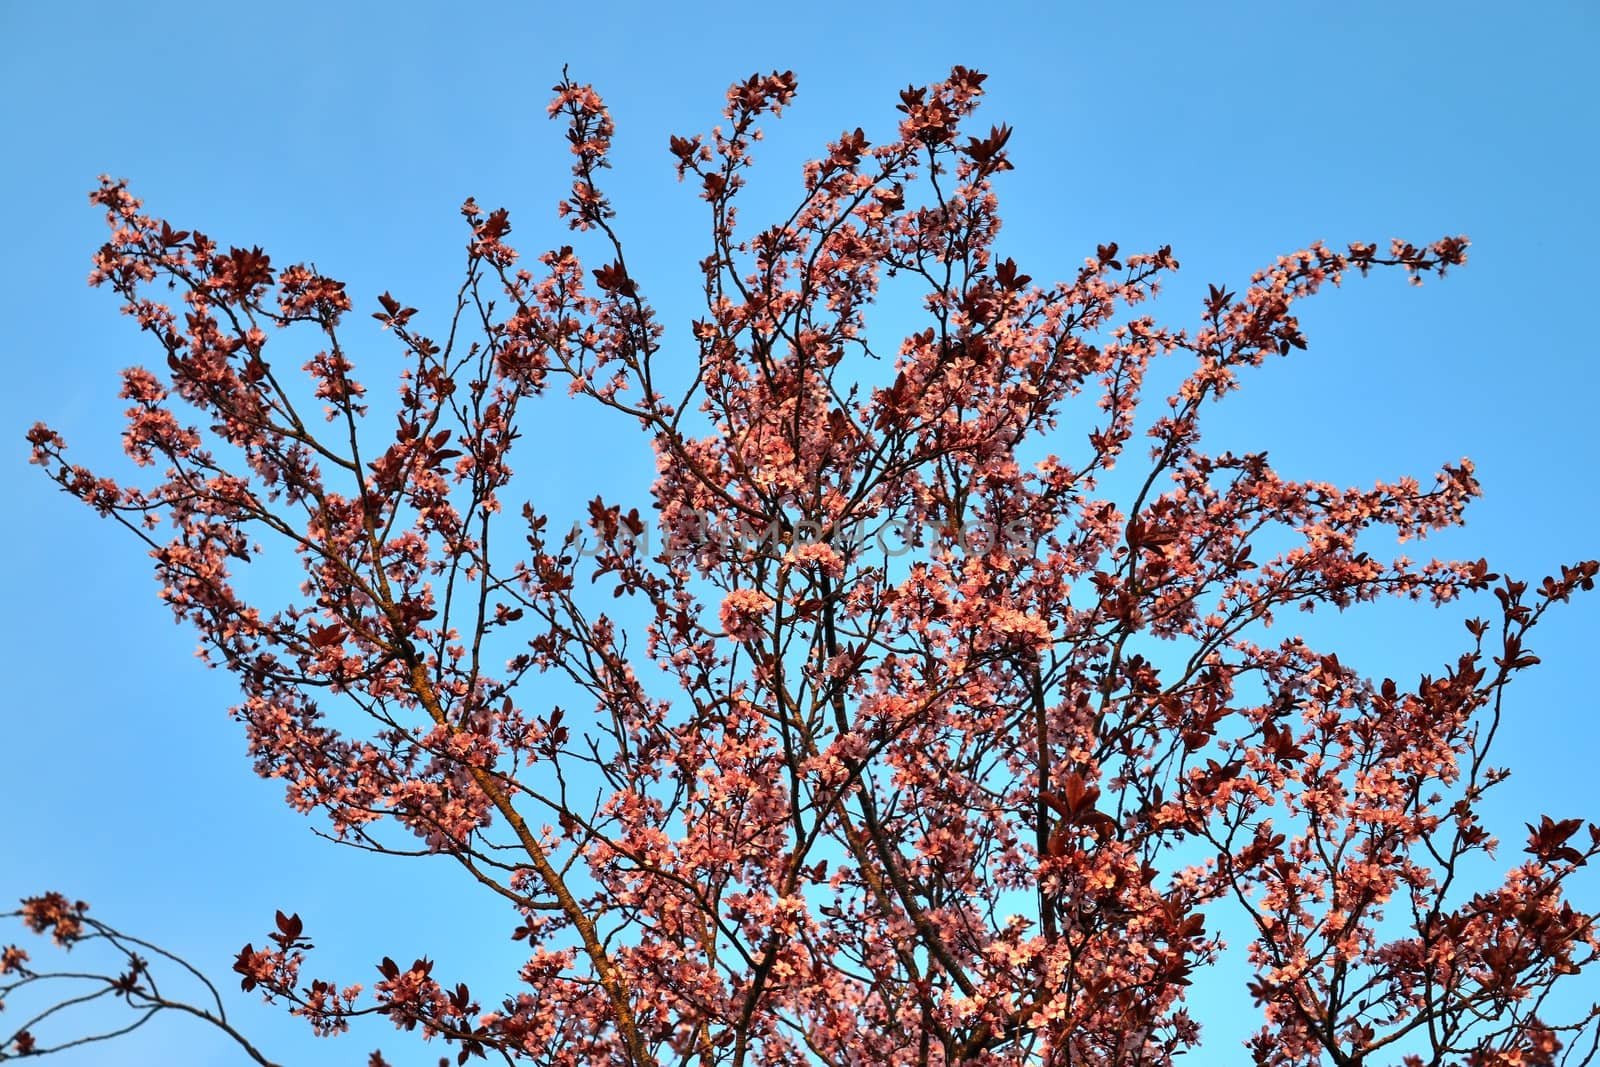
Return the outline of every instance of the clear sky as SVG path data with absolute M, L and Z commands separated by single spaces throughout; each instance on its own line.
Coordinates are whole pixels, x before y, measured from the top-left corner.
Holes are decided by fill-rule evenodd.
M 118 313 L 114 296 L 83 285 L 104 225 L 84 197 L 100 172 L 126 176 L 152 212 L 230 243 L 264 245 L 279 264 L 305 260 L 346 281 L 363 312 L 385 288 L 424 310 L 449 298 L 461 263 L 461 200 L 511 207 L 515 242 L 530 250 L 569 241 L 551 208 L 567 181 L 565 144 L 543 109 L 564 63 L 605 95 L 618 125 L 614 194 L 633 269 L 680 341 L 692 308 L 706 220 L 693 190 L 674 184 L 666 136 L 710 128 L 728 82 L 756 70 L 794 69 L 801 94 L 761 153 L 754 200 L 780 204 L 798 185 L 797 163 L 844 128 L 892 129 L 897 88 L 940 78 L 956 62 L 990 72 L 986 122 L 1010 122 L 1015 172 L 1000 179 L 1006 253 L 1037 278 L 1064 276 L 1101 241 L 1145 251 L 1170 242 L 1184 270 L 1156 311 L 1169 324 L 1193 324 L 1205 282 L 1241 284 L 1255 268 L 1307 243 L 1471 236 L 1469 266 L 1413 291 L 1396 274 L 1351 282 L 1304 307 L 1310 351 L 1263 369 L 1219 412 L 1217 446 L 1270 450 L 1284 475 L 1360 483 L 1474 457 L 1487 494 L 1440 553 L 1487 555 L 1497 568 L 1537 579 L 1561 562 L 1597 555 L 1594 308 L 1596 89 L 1597 8 L 1587 4 L 834 3 L 737 5 L 592 0 L 569 4 L 0 4 L 1 194 L 11 218 L 0 268 L 0 357 L 12 376 L 0 399 L 0 471 L 9 505 L 2 538 L 7 693 L 0 701 L 0 902 L 52 888 L 92 901 L 95 914 L 182 952 L 220 978 L 245 940 L 261 941 L 276 907 L 300 911 L 320 944 L 316 973 L 370 983 L 381 955 L 434 954 L 445 973 L 500 975 L 511 954 L 500 908 L 458 909 L 454 870 L 357 854 L 320 841 L 247 766 L 229 678 L 197 666 L 192 635 L 171 625 L 134 541 L 60 494 L 26 463 L 25 428 L 40 418 L 60 429 L 85 461 L 121 472 L 116 370 L 161 358 Z M 1591 787 L 1600 738 L 1591 678 L 1600 601 L 1592 596 L 1542 625 L 1534 648 L 1545 664 L 1516 687 L 1502 755 L 1518 772 L 1500 799 L 1509 860 L 1535 811 L 1600 817 Z M 1436 670 L 1465 637 L 1456 619 L 1418 608 L 1316 620 L 1346 661 L 1405 679 Z M 380 1042 L 401 1067 L 436 1058 L 379 1024 L 329 1045 L 234 989 L 230 1006 L 278 1059 L 306 1067 L 358 1063 Z M 645 501 L 646 447 L 575 422 L 555 429 L 585 447 L 550 455 L 541 478 L 585 496 L 600 482 Z M 60 1065 L 237 1064 L 241 1056 L 197 1027 L 174 1019 L 123 1043 L 60 1057 Z

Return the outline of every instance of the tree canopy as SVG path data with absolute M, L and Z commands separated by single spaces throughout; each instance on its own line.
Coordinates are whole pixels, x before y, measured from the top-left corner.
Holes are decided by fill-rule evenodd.
M 331 1036 L 370 1014 L 474 1056 L 547 1064 L 1164 1064 L 1201 1043 L 1186 997 L 1231 939 L 1248 941 L 1256 1064 L 1544 1064 L 1593 1058 L 1597 1010 L 1551 1016 L 1549 994 L 1600 952 L 1594 916 L 1567 900 L 1567 881 L 1600 850 L 1600 827 L 1560 812 L 1528 825 L 1524 849 L 1486 886 L 1463 872 L 1496 847 L 1481 802 L 1507 772 L 1489 759 L 1512 678 L 1538 663 L 1527 636 L 1551 608 L 1592 587 L 1600 562 L 1579 560 L 1536 582 L 1498 575 L 1487 560 L 1373 554 L 1459 524 L 1479 488 L 1471 461 L 1357 488 L 1280 476 L 1265 452 L 1207 451 L 1200 424 L 1250 369 L 1307 347 L 1296 306 L 1325 287 L 1383 270 L 1422 280 L 1466 263 L 1466 237 L 1307 246 L 1234 286 L 1212 285 L 1190 328 L 1163 326 L 1144 307 L 1178 264 L 1172 250 L 1099 246 L 1056 283 L 995 250 L 1010 127 L 976 121 L 985 75 L 957 66 L 944 80 L 900 93 L 898 128 L 877 142 L 856 127 L 807 164 L 798 205 L 755 229 L 736 210 L 763 119 L 779 115 L 797 91 L 792 73 L 758 74 L 731 86 L 720 126 L 670 141 L 679 176 L 703 197 L 711 228 L 696 280 L 705 308 L 681 337 L 659 324 L 606 188 L 614 125 L 596 90 L 563 76 L 549 111 L 568 130 L 573 182 L 559 209 L 576 242 L 527 255 L 512 244 L 510 213 L 465 201 L 465 274 L 442 306 L 384 292 L 369 311 L 405 355 L 396 402 L 357 380 L 352 298 L 339 280 L 150 216 L 124 181 L 105 178 L 91 196 L 111 226 L 91 280 L 115 292 L 166 363 L 124 372 L 125 450 L 151 478 L 115 481 L 73 462 L 58 431 L 39 424 L 27 436 L 46 475 L 147 546 L 164 601 L 243 690 L 234 709 L 259 771 L 341 842 L 380 852 L 450 856 L 461 868 L 464 906 L 496 905 L 528 958 L 493 991 L 386 956 L 372 976 L 320 975 L 292 902 L 235 957 L 236 978 Z M 647 509 L 595 497 L 582 524 L 563 529 L 516 478 L 519 438 L 540 404 L 587 403 L 656 459 Z M 1408 681 L 1368 677 L 1285 627 L 1300 612 L 1395 598 L 1441 605 L 1479 599 L 1458 656 Z M 101 977 L 44 970 L 19 946 L 0 956 L 0 994 L 87 986 L 142 1012 L 185 1011 L 227 1028 L 259 1063 L 272 1061 L 211 1006 L 166 1000 L 155 981 L 162 954 L 55 891 L 26 899 L 15 917 L 66 946 L 103 939 L 128 965 Z M 264 603 L 238 573 L 275 552 L 296 559 L 302 584 Z M 917 327 L 888 339 L 868 315 L 906 293 Z M 51 1051 L 44 1019 L 25 1018 L 0 1057 Z M 1145 394 L 1158 361 L 1183 368 L 1170 395 Z

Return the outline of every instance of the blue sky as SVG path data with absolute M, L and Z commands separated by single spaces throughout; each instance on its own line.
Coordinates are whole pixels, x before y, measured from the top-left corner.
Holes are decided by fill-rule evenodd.
M 1469 266 L 1418 291 L 1387 275 L 1320 295 L 1302 314 L 1311 350 L 1256 373 L 1214 418 L 1216 447 L 1269 448 L 1284 475 L 1360 483 L 1474 457 L 1487 494 L 1439 552 L 1488 556 L 1497 568 L 1537 579 L 1560 562 L 1597 555 L 1595 366 L 1588 256 L 1600 241 L 1594 207 L 1597 17 L 1591 5 L 1385 4 L 1310 5 L 904 4 L 703 5 L 593 1 L 582 4 L 349 5 L 7 4 L 0 8 L 8 254 L 0 259 L 0 345 L 12 378 L 0 397 L 0 469 L 10 506 L 3 537 L 7 694 L 0 707 L 8 816 L 0 827 L 0 901 L 52 887 L 93 902 L 96 914 L 177 950 L 220 977 L 245 940 L 261 941 L 275 907 L 299 911 L 323 946 L 319 971 L 369 983 L 377 957 L 428 953 L 470 974 L 512 959 L 499 909 L 459 912 L 452 870 L 341 851 L 317 839 L 247 767 L 229 679 L 197 665 L 192 635 L 169 624 L 135 542 L 60 495 L 25 460 L 24 430 L 41 418 L 63 432 L 84 461 L 121 471 L 116 370 L 160 358 L 85 278 L 104 226 L 83 195 L 102 171 L 127 177 L 157 215 L 345 278 L 363 311 L 385 289 L 424 309 L 453 293 L 464 238 L 456 209 L 466 196 L 512 209 L 516 242 L 533 249 L 568 241 L 551 208 L 567 182 L 565 145 L 543 109 L 564 62 L 604 94 L 619 125 L 612 188 L 633 269 L 680 340 L 692 309 L 706 219 L 692 190 L 674 184 L 666 136 L 709 128 L 728 82 L 756 70 L 794 69 L 801 95 L 762 149 L 748 220 L 797 189 L 799 162 L 844 128 L 891 129 L 897 89 L 965 64 L 991 73 L 985 121 L 1011 123 L 1014 172 L 1001 179 L 1005 253 L 1038 278 L 1064 276 L 1101 241 L 1140 251 L 1171 243 L 1184 269 L 1156 310 L 1167 323 L 1192 323 L 1206 282 L 1241 284 L 1255 268 L 1309 242 L 1471 236 Z M 1502 756 L 1519 772 L 1500 797 L 1509 855 L 1535 811 L 1600 816 L 1589 786 L 1600 734 L 1588 671 L 1600 605 L 1594 597 L 1553 617 L 1534 644 L 1545 665 L 1517 686 Z M 1360 666 L 1410 679 L 1454 655 L 1463 634 L 1454 618 L 1414 609 L 1359 612 L 1315 624 Z M 229 1007 L 285 1063 L 357 1063 L 380 1042 L 398 1066 L 434 1060 L 380 1025 L 329 1045 L 235 992 Z M 578 500 L 603 485 L 644 502 L 650 457 L 614 434 L 540 463 L 541 483 Z M 119 1063 L 235 1064 L 241 1057 L 196 1027 L 178 1021 L 153 1026 L 115 1051 Z M 593 442 L 591 424 L 548 426 L 553 437 Z M 62 1067 L 106 1063 L 108 1049 L 63 1055 Z

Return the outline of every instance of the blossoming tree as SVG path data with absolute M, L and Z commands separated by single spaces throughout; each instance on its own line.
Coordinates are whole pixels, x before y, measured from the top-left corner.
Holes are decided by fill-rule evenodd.
M 761 116 L 778 114 L 796 92 L 787 72 L 734 84 L 717 130 L 670 142 L 678 170 L 710 208 L 704 314 L 672 348 L 628 262 L 603 182 L 613 125 L 594 90 L 563 78 L 550 111 L 567 123 L 575 182 L 559 210 L 592 250 L 518 254 L 506 210 L 461 209 L 471 236 L 462 286 L 424 334 L 421 312 L 385 292 L 374 315 L 406 354 L 395 419 L 355 378 L 343 283 L 151 218 L 120 180 L 92 193 L 112 227 L 93 272 L 165 353 L 165 373 L 125 371 L 126 450 L 154 479 L 119 483 L 74 464 L 54 429 L 32 429 L 33 459 L 66 490 L 146 542 L 167 604 L 244 690 L 236 708 L 259 773 L 283 781 L 289 803 L 353 845 L 446 854 L 527 946 L 527 962 L 488 995 L 418 962 L 382 961 L 370 990 L 350 975 L 316 976 L 301 919 L 289 914 L 237 954 L 237 976 L 329 1036 L 372 1014 L 473 1056 L 548 1064 L 1164 1064 L 1201 1041 L 1184 992 L 1221 954 L 1223 929 L 1245 943 L 1262 1024 L 1248 1046 L 1256 1064 L 1545 1064 L 1593 1056 L 1596 1012 L 1552 1014 L 1550 991 L 1600 952 L 1594 917 L 1566 901 L 1565 883 L 1600 850 L 1600 827 L 1545 815 L 1497 884 L 1464 885 L 1467 862 L 1494 849 L 1480 801 L 1506 774 L 1488 760 L 1509 681 L 1537 662 L 1526 637 L 1551 606 L 1591 587 L 1600 565 L 1582 561 L 1531 587 L 1476 561 L 1379 559 L 1361 546 L 1377 530 L 1410 540 L 1458 523 L 1478 488 L 1470 462 L 1361 489 L 1280 477 L 1263 453 L 1205 452 L 1201 417 L 1246 369 L 1305 346 L 1294 305 L 1331 282 L 1389 267 L 1420 279 L 1465 261 L 1467 241 L 1313 246 L 1279 259 L 1237 292 L 1212 286 L 1193 329 L 1167 329 L 1138 308 L 1177 265 L 1169 249 L 1128 256 L 1111 243 L 1051 286 L 996 255 L 996 176 L 1008 169 L 1006 126 L 969 130 L 985 76 L 957 66 L 946 81 L 901 93 L 899 130 L 878 145 L 856 128 L 809 165 L 793 213 L 755 233 L 734 212 Z M 518 426 L 534 403 L 598 404 L 654 448 L 653 515 L 599 499 L 569 534 L 513 487 Z M 1493 609 L 1469 621 L 1461 655 L 1409 685 L 1370 677 L 1271 624 L 1287 612 L 1395 597 L 1446 603 L 1471 593 Z M 224 1027 L 258 1063 L 272 1062 L 212 1004 L 167 1000 L 153 975 L 180 962 L 49 892 L 12 914 L 63 946 L 101 939 L 128 961 L 121 974 L 62 974 L 13 945 L 0 956 L 0 991 L 118 997 L 136 1016 L 179 1009 Z M 280 606 L 248 601 L 230 575 L 257 557 L 291 548 L 305 583 Z M 922 327 L 887 352 L 865 321 L 882 288 L 916 293 Z M 1 1059 L 104 1036 L 50 1033 L 50 1011 L 10 1034 Z M 1187 376 L 1153 411 L 1141 386 L 1156 359 L 1180 360 Z

